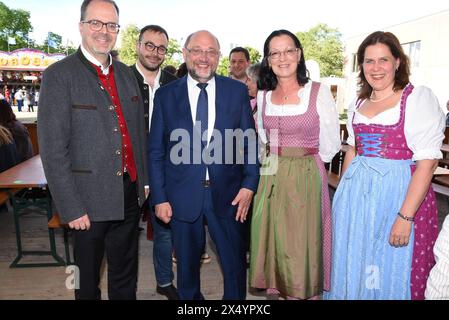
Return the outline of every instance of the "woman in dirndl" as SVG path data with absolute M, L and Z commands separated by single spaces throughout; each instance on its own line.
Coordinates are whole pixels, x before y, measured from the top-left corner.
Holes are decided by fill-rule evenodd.
M 276 30 L 265 41 L 263 58 L 258 86 L 257 103 L 259 110 L 257 114 L 258 129 L 261 141 L 268 146 L 270 165 L 263 170 L 255 200 L 251 225 L 251 246 L 249 280 L 252 287 L 266 289 L 269 296 L 293 299 L 305 299 L 316 298 L 329 287 L 331 240 L 331 214 L 326 171 L 322 162 L 329 162 L 340 149 L 339 126 L 338 115 L 333 97 L 328 87 L 320 83 L 311 81 L 307 76 L 303 49 L 297 37 L 287 30 Z
M 326 299 L 375 299 L 390 300 L 423 299 L 427 277 L 434 263 L 432 250 L 438 230 L 437 205 L 431 185 L 432 176 L 442 155 L 440 149 L 444 136 L 445 118 L 437 99 L 430 89 L 422 86 L 414 87 L 409 81 L 409 61 L 396 37 L 392 33 L 377 31 L 368 36 L 359 47 L 357 57 L 360 70 L 359 80 L 360 88 L 357 99 L 349 106 L 348 119 L 348 142 L 351 148 L 346 154 L 343 167 L 343 175 L 333 200 L 333 253 L 331 281 L 331 291 L 325 294 Z

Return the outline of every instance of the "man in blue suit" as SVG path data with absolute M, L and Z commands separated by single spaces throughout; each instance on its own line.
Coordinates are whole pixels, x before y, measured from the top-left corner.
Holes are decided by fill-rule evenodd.
M 215 75 L 220 55 L 220 47 L 217 38 L 209 32 L 203 30 L 191 34 L 187 39 L 182 52 L 188 68 L 188 75 L 161 88 L 156 93 L 150 133 L 149 154 L 150 187 L 157 217 L 166 223 L 170 222 L 177 260 L 177 276 L 178 292 L 181 299 L 198 300 L 204 299 L 200 289 L 200 259 L 205 243 L 205 222 L 216 246 L 223 271 L 224 289 L 223 299 L 246 299 L 246 253 L 244 239 L 244 224 L 252 197 L 257 188 L 259 177 L 259 167 L 257 159 L 257 141 L 246 86 L 235 80 Z

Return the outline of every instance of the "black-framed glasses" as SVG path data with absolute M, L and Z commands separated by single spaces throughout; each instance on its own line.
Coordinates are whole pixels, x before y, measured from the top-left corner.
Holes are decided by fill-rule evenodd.
M 120 25 L 112 22 L 107 22 L 105 23 L 101 21 L 93 19 L 94 20 L 82 21 L 80 22 L 89 24 L 91 30 L 94 31 L 101 31 L 104 25 L 105 26 L 106 26 L 107 31 L 110 33 L 118 33 L 120 29 Z
M 276 60 L 280 59 L 280 58 L 283 53 L 286 57 L 291 58 L 295 56 L 299 49 L 300 48 L 293 48 L 295 49 L 290 49 L 283 51 L 274 51 L 269 53 L 269 57 L 273 60 Z
M 203 50 L 198 48 L 188 49 L 190 48 L 185 48 L 189 53 L 196 57 L 206 54 L 207 57 L 210 58 L 214 58 L 219 55 L 219 51 L 218 51 L 214 49 Z
M 140 43 L 144 45 L 145 49 L 150 52 L 157 50 L 157 53 L 161 55 L 165 55 L 167 53 L 167 49 L 166 47 L 162 45 L 160 46 L 156 46 L 154 43 L 150 42 L 144 42 L 146 43 L 141 42 Z

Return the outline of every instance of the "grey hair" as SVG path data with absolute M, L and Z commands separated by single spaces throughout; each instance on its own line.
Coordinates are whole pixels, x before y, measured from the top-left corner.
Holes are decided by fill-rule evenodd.
M 199 30 L 189 35 L 186 40 L 184 46 L 184 48 L 187 48 L 190 42 L 192 37 L 198 33 L 201 32 L 206 32 L 210 34 L 216 41 L 218 46 L 219 51 L 220 49 L 220 45 L 219 41 L 215 35 L 214 35 L 210 32 L 206 30 Z
M 257 82 L 259 80 L 259 76 L 261 68 L 261 63 L 255 63 L 251 65 L 246 69 L 246 73 L 253 81 Z

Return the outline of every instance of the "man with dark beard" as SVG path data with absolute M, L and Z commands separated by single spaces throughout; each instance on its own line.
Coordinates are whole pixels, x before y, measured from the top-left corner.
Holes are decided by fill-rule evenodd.
M 177 79 L 175 76 L 161 69 L 161 66 L 164 61 L 168 48 L 168 43 L 169 39 L 167 31 L 158 25 L 148 25 L 143 28 L 140 33 L 137 48 L 138 59 L 135 64 L 131 67 L 139 83 L 144 103 L 144 113 L 146 124 L 146 132 L 149 133 L 150 123 L 153 107 L 153 98 L 158 88 L 172 81 Z
M 167 50 L 169 38 L 167 32 L 162 27 L 155 25 L 148 25 L 141 30 L 137 46 L 137 50 L 138 58 L 136 64 L 131 67 L 138 81 L 144 103 L 145 131 L 148 138 L 153 108 L 153 98 L 155 93 L 158 88 L 178 78 L 160 68 L 164 61 Z M 150 209 L 150 214 L 148 228 L 153 228 L 153 261 L 157 284 L 156 291 L 160 294 L 164 295 L 170 300 L 177 300 L 178 296 L 176 288 L 172 283 L 174 276 L 172 268 L 172 240 L 170 226 L 155 217 L 154 213 Z M 144 205 L 149 205 L 147 201 Z

